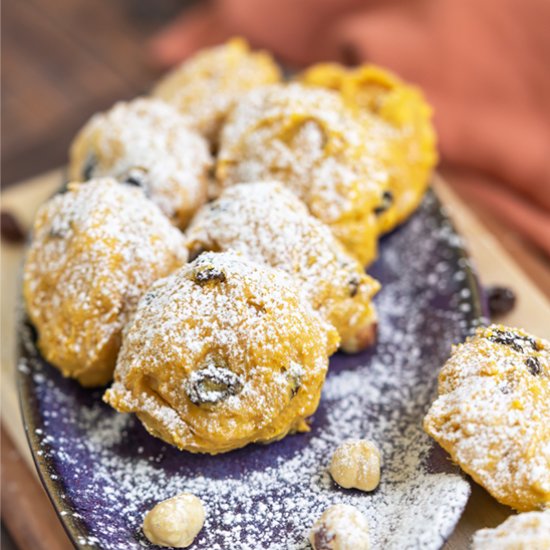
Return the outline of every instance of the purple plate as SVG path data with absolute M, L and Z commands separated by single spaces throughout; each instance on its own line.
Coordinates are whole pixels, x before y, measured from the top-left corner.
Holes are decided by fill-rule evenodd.
M 373 547 L 389 549 L 421 548 L 434 549 L 441 547 L 459 519 L 470 492 L 469 485 L 443 451 L 424 434 L 421 421 L 435 392 L 438 369 L 448 356 L 451 344 L 462 340 L 484 320 L 478 284 L 458 236 L 433 192 L 429 192 L 417 213 L 407 223 L 381 241 L 379 261 L 370 270 L 384 285 L 376 300 L 380 318 L 378 343 L 374 349 L 357 355 L 335 354 L 310 433 L 290 436 L 268 446 L 256 445 L 215 457 L 181 452 L 148 435 L 134 416 L 118 414 L 101 402 L 101 390 L 90 391 L 63 377 L 37 354 L 33 328 L 22 319 L 20 327 L 19 387 L 24 420 L 35 462 L 48 492 L 76 547 L 130 550 L 150 546 L 140 530 L 143 514 L 159 501 L 186 490 L 202 498 L 207 510 L 207 521 L 192 548 L 217 549 L 308 548 L 307 533 L 313 521 L 327 507 L 340 501 L 357 506 L 369 519 Z M 384 457 L 381 484 L 372 494 L 341 489 L 332 482 L 326 470 L 333 450 L 343 439 L 365 437 L 377 442 Z

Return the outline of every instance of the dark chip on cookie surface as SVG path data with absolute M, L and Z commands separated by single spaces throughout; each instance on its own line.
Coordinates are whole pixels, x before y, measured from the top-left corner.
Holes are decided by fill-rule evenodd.
M 352 276 L 348 281 L 349 291 L 350 297 L 354 297 L 357 295 L 361 282 L 357 276 Z
M 63 239 L 67 237 L 73 228 L 74 223 L 72 219 L 65 219 L 61 218 L 59 219 L 55 219 L 51 225 L 50 229 L 48 233 L 48 237 L 55 239 Z
M 92 152 L 87 158 L 82 171 L 82 176 L 84 181 L 90 180 L 92 178 L 95 168 L 97 164 L 97 157 Z
M 212 212 L 224 212 L 228 211 L 229 207 L 227 203 L 228 202 L 222 199 L 224 198 L 221 198 L 214 201 L 207 205 L 207 208 Z
M 153 303 L 157 296 L 157 293 L 153 291 L 149 291 L 144 295 L 142 299 L 145 304 L 149 305 Z
M 382 196 L 382 201 L 380 205 L 375 208 L 374 212 L 377 216 L 382 214 L 388 210 L 392 205 L 394 201 L 394 197 L 391 191 L 385 190 Z
M 520 353 L 524 353 L 526 351 L 525 347 L 527 346 L 532 350 L 537 352 L 538 348 L 535 340 L 527 336 L 520 335 L 511 331 L 495 330 L 493 334 L 489 336 L 489 340 L 499 344 L 508 346 Z
M 226 278 L 225 273 L 221 270 L 213 266 L 199 266 L 195 271 L 193 275 L 193 279 L 197 284 L 203 285 L 212 282 L 216 282 L 220 283 L 225 282 Z
M 289 382 L 290 390 L 290 399 L 293 399 L 297 395 L 299 391 L 302 386 L 302 379 L 304 374 L 303 369 L 291 366 L 288 370 L 284 369 L 286 373 Z
M 186 384 L 186 392 L 191 402 L 196 405 L 212 405 L 220 403 L 229 397 L 238 394 L 243 388 L 242 378 L 226 367 L 219 365 L 217 361 L 211 360 L 205 368 L 195 371 L 191 373 Z
M 123 181 L 126 184 L 141 188 L 145 188 L 147 174 L 146 174 L 145 170 L 139 168 L 135 168 L 130 170 Z
M 142 187 L 143 186 L 143 182 L 141 180 L 134 176 L 130 176 L 124 180 L 124 183 L 134 186 L 138 187 Z
M 530 373 L 535 376 L 540 375 L 542 371 L 542 368 L 540 362 L 537 357 L 529 356 L 525 361 L 525 363 Z

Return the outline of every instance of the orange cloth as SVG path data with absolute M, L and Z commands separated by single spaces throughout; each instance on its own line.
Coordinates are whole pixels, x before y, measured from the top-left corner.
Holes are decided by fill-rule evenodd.
M 488 210 L 501 217 L 550 255 L 550 2 L 546 0 L 220 0 L 193 8 L 154 38 L 149 46 L 152 59 L 163 66 L 174 64 L 200 48 L 220 42 L 236 34 L 243 35 L 255 46 L 268 48 L 287 64 L 299 66 L 325 60 L 352 64 L 369 61 L 390 68 L 405 79 L 421 86 L 435 109 L 435 123 L 438 130 L 443 168 L 451 177 L 453 184 L 462 186 L 475 199 L 484 201 Z

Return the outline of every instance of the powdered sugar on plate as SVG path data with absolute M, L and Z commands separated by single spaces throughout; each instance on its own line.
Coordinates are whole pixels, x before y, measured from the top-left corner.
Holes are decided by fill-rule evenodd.
M 477 286 L 467 259 L 462 256 L 459 238 L 440 211 L 439 204 L 430 193 L 417 214 L 404 226 L 381 242 L 381 258 L 371 271 L 384 285 L 376 300 L 380 314 L 379 344 L 373 350 L 354 356 L 334 355 L 311 433 L 291 436 L 267 446 L 256 445 L 215 457 L 180 452 L 150 437 L 133 417 L 117 414 L 101 402 L 101 391 L 90 392 L 65 379 L 37 357 L 28 326 L 22 325 L 23 351 L 19 370 L 25 419 L 36 458 L 54 500 L 78 546 L 112 550 L 150 547 L 140 531 L 143 514 L 159 501 L 184 491 L 199 495 L 207 510 L 207 520 L 193 547 L 211 549 L 308 548 L 307 535 L 312 524 L 327 507 L 340 502 L 354 505 L 368 518 L 373 548 L 439 548 L 452 530 L 469 496 L 469 485 L 422 430 L 422 419 L 435 393 L 437 371 L 449 354 L 451 344 L 460 341 L 481 323 Z M 361 437 L 371 439 L 379 446 L 384 461 L 379 489 L 369 494 L 341 489 L 332 482 L 327 469 L 333 451 L 342 440 Z

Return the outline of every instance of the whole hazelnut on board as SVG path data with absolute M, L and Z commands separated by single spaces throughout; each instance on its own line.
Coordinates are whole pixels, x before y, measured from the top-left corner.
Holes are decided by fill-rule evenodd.
M 330 474 L 336 483 L 342 487 L 347 488 L 353 488 L 365 491 L 372 491 L 378 486 L 380 479 L 381 457 L 380 452 L 376 446 L 371 442 L 367 440 L 349 440 L 341 444 L 336 450 L 333 455 L 329 469 Z
M 344 504 L 337 504 L 327 509 L 321 516 L 313 526 L 309 535 L 309 541 L 315 550 L 369 550 L 370 546 L 370 542 L 368 532 L 368 524 L 367 520 L 363 514 L 353 506 Z
M 189 493 L 183 493 L 158 503 L 146 514 L 143 523 L 143 531 L 148 540 L 152 543 L 161 546 L 180 548 L 185 548 L 191 545 L 203 526 L 205 518 L 205 511 L 201 499 Z

